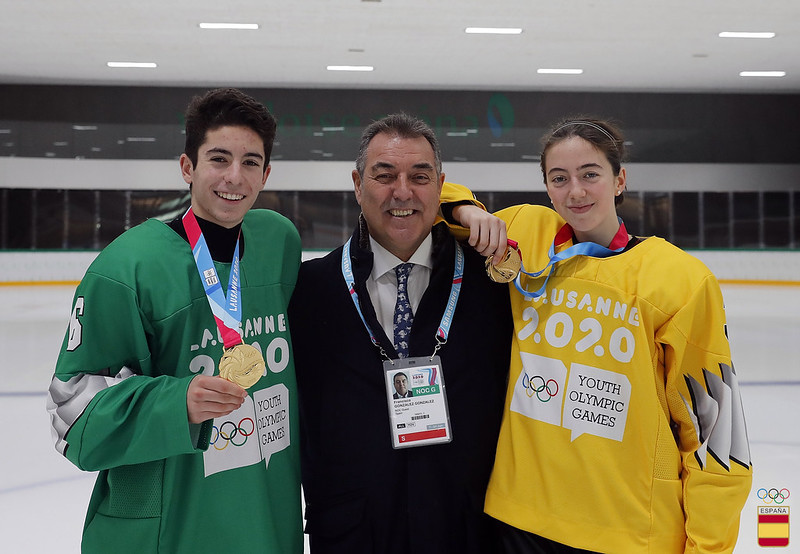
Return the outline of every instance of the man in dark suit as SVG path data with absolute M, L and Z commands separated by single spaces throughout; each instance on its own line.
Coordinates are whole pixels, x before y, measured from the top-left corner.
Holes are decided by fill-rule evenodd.
M 437 139 L 428 124 L 405 114 L 394 114 L 366 127 L 352 179 L 362 212 L 352 238 L 328 256 L 303 263 L 288 313 L 298 379 L 301 432 L 301 460 L 307 524 L 312 554 L 486 554 L 500 551 L 494 521 L 483 513 L 484 494 L 493 463 L 503 404 L 512 330 L 507 286 L 491 282 L 485 274 L 483 258 L 468 247 L 462 248 L 439 217 L 439 195 L 445 179 Z M 414 397 L 393 401 L 393 377 L 402 368 Z

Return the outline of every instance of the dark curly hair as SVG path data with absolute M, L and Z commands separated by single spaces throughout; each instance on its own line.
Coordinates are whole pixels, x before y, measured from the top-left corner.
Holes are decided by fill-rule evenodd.
M 205 139 L 208 132 L 224 126 L 237 126 L 249 128 L 262 138 L 265 156 L 264 172 L 269 163 L 277 127 L 277 121 L 265 106 L 240 90 L 232 88 L 220 88 L 208 92 L 202 96 L 196 96 L 190 101 L 185 114 L 185 128 L 186 134 L 184 152 L 193 164 L 197 165 L 198 151 Z

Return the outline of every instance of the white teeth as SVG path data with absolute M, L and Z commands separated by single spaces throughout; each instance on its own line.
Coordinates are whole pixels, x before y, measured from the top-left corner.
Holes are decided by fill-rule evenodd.
M 222 198 L 229 200 L 240 200 L 245 197 L 243 195 L 228 193 L 220 192 L 216 192 L 216 194 Z
M 394 210 L 390 210 L 390 214 L 397 217 L 404 217 L 412 214 L 413 210 L 409 209 L 401 210 L 396 209 Z

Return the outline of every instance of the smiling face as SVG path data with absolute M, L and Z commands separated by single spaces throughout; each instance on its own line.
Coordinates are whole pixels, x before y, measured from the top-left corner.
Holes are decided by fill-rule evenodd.
M 625 187 L 625 169 L 621 167 L 619 175 L 615 175 L 611 164 L 602 152 L 585 139 L 573 136 L 552 145 L 548 150 L 544 162 L 545 180 L 548 194 L 556 210 L 573 228 L 576 238 L 582 242 L 589 241 L 608 246 L 619 228 L 614 199 Z
M 226 228 L 231 228 L 241 223 L 246 213 L 254 204 L 259 192 L 263 188 L 270 171 L 270 165 L 265 167 L 266 161 L 263 142 L 260 136 L 248 127 L 232 126 L 224 126 L 207 131 L 205 140 L 198 149 L 197 163 L 193 164 L 187 155 L 183 154 L 179 160 L 184 181 L 191 185 L 191 203 L 193 211 L 197 216 Z
M 403 138 L 385 133 L 379 133 L 373 137 L 368 146 L 363 179 L 355 169 L 352 175 L 354 183 L 356 198 L 361 208 L 371 236 L 381 245 L 403 261 L 407 261 L 430 232 L 439 209 L 439 199 L 445 175 L 437 172 L 435 155 L 429 141 L 423 137 Z

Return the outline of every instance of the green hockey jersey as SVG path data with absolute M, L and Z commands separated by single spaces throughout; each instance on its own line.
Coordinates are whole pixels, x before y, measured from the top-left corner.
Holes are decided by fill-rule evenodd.
M 124 233 L 99 254 L 76 290 L 70 321 L 49 392 L 48 405 L 57 450 L 81 469 L 99 472 L 85 522 L 82 546 L 84 552 L 178 553 L 231 552 L 301 553 L 303 549 L 301 514 L 296 384 L 286 312 L 300 262 L 300 239 L 294 227 L 286 218 L 266 210 L 251 210 L 244 219 L 241 230 L 246 248 L 241 260 L 242 338 L 262 351 L 267 365 L 264 376 L 251 388 L 243 406 L 227 416 L 195 426 L 188 423 L 186 395 L 190 381 L 196 374 L 217 375 L 223 346 L 188 243 L 165 224 L 152 219 Z M 227 283 L 232 264 L 214 262 L 222 283 Z

